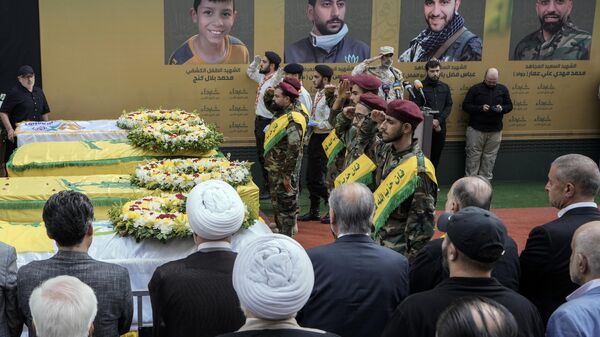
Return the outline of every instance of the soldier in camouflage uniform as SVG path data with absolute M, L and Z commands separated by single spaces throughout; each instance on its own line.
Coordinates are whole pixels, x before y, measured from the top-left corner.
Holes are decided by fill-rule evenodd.
M 352 164 L 356 160 L 373 144 L 371 135 L 376 131 L 376 124 L 370 122 L 372 110 L 386 111 L 387 105 L 386 101 L 381 97 L 375 94 L 368 92 L 359 96 L 360 102 L 354 107 L 348 107 L 344 108 L 343 112 L 336 117 L 335 129 L 338 136 L 346 146 L 346 151 L 342 171 Z
M 380 79 L 382 83 L 382 86 L 377 93 L 387 101 L 398 99 L 403 99 L 403 90 L 402 83 L 404 79 L 402 72 L 398 69 L 392 66 L 394 53 L 394 48 L 389 46 L 380 47 L 380 51 L 378 56 L 368 59 L 360 63 L 353 69 L 352 74 L 354 76 L 366 73 L 370 74 Z M 380 60 L 381 64 L 379 66 L 375 67 L 370 66 L 375 60 Z
M 434 230 L 434 216 L 437 193 L 437 184 L 428 177 L 425 168 L 425 158 L 414 136 L 414 130 L 423 119 L 422 111 L 413 103 L 405 100 L 396 100 L 389 103 L 385 114 L 375 110 L 370 121 L 379 125 L 379 133 L 372 133 L 374 145 L 371 150 L 367 153 L 377 166 L 375 174 L 375 186 L 371 187 L 374 191 L 398 165 L 413 156 L 417 156 L 419 182 L 412 196 L 408 197 L 389 217 L 386 224 L 376 235 L 375 240 L 385 246 L 401 253 L 411 259 L 432 237 Z
M 572 8 L 572 0 L 538 0 L 536 3 L 536 11 L 541 23 L 541 29 L 528 35 L 521 40 L 517 45 L 514 52 L 513 59 L 518 60 L 588 60 L 590 57 L 590 47 L 592 38 L 590 33 L 576 27 L 570 19 L 570 15 Z
M 300 83 L 295 78 L 287 78 L 274 89 L 269 88 L 264 97 L 265 104 L 274 115 L 273 120 L 288 114 L 289 122 L 286 128 L 286 135 L 265 154 L 265 167 L 268 172 L 269 183 L 275 223 L 278 232 L 291 237 L 297 232 L 296 220 L 298 212 L 299 177 L 303 153 L 303 139 L 305 132 L 300 124 L 292 119 L 292 112 L 298 112 L 307 119 L 306 115 L 301 112 L 301 104 L 298 100 Z

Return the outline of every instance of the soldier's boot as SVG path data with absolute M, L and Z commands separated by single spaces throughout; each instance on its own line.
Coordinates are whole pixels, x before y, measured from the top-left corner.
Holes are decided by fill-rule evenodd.
M 298 217 L 298 221 L 316 221 L 320 220 L 319 206 L 317 205 L 311 205 L 309 212 L 305 214 Z
M 330 224 L 330 218 L 329 211 L 327 214 L 320 219 L 321 223 L 326 224 Z
M 294 226 L 287 226 L 283 225 L 285 226 L 281 226 L 278 228 L 279 234 L 282 234 L 291 237 L 295 234 L 294 230 Z M 297 230 L 296 231 L 297 233 Z

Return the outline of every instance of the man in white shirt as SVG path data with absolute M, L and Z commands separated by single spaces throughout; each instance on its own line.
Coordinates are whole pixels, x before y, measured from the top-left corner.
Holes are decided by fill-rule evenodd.
M 310 208 L 309 212 L 299 217 L 298 221 L 309 221 L 320 220 L 320 204 L 321 198 L 326 203 L 329 196 L 327 185 L 325 179 L 327 171 L 327 158 L 322 145 L 325 139 L 333 128 L 329 121 L 330 110 L 330 106 L 335 99 L 335 85 L 330 84 L 333 76 L 333 69 L 325 65 L 316 65 L 313 77 L 313 82 L 314 86 L 317 90 L 310 114 L 309 126 L 308 157 L 306 175 L 307 185 L 310 195 Z
M 256 141 L 257 155 L 263 177 L 263 187 L 260 193 L 260 199 L 270 199 L 270 195 L 268 183 L 268 174 L 264 167 L 264 150 L 265 130 L 270 123 L 273 115 L 264 104 L 263 97 L 266 91 L 269 87 L 273 87 L 281 81 L 283 77 L 283 73 L 278 71 L 281 61 L 281 57 L 273 51 L 267 51 L 262 57 L 257 55 L 247 69 L 247 74 L 249 78 L 259 83 L 256 95 L 256 108 L 255 127 L 254 132 Z
M 284 73 L 285 73 L 285 77 L 293 77 L 299 80 L 301 84 L 300 95 L 298 99 L 306 110 L 306 114 L 310 113 L 312 109 L 312 99 L 310 93 L 306 90 L 302 84 L 302 80 L 304 69 L 304 67 L 300 64 L 295 63 L 291 63 L 286 65 L 283 69 Z
M 548 323 L 547 337 L 560 337 L 583 336 L 587 337 L 600 336 L 600 245 L 600 222 L 594 221 L 581 226 L 575 233 L 571 244 L 572 250 L 570 261 L 570 270 L 571 280 L 581 286 L 566 298 L 567 302 L 559 307 L 552 315 Z
M 550 204 L 559 210 L 557 219 L 541 226 L 535 227 L 530 233 L 525 248 L 521 254 L 520 259 L 521 270 L 520 293 L 532 301 L 538 308 L 545 324 L 553 312 L 565 301 L 565 297 L 577 289 L 577 285 L 571 281 L 569 273 L 569 260 L 571 253 L 571 240 L 576 230 L 584 224 L 593 221 L 600 221 L 600 213 L 594 199 L 600 189 L 600 173 L 597 164 L 591 159 L 585 156 L 577 154 L 570 154 L 559 157 L 552 163 L 548 176 L 548 181 L 545 188 L 548 193 Z

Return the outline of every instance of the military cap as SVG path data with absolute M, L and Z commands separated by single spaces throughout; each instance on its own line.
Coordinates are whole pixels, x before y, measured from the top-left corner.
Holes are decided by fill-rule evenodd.
M 283 69 L 284 72 L 290 74 L 300 74 L 304 71 L 304 67 L 300 64 L 294 63 L 289 63 L 291 64 L 287 64 Z
M 285 82 L 291 85 L 298 91 L 300 91 L 302 86 L 301 82 L 297 79 L 293 77 L 285 77 L 283 80 L 283 82 Z
M 34 71 L 32 67 L 28 65 L 22 65 L 18 70 L 18 76 L 23 76 L 30 75 L 34 74 Z
M 324 77 L 332 78 L 334 72 L 332 68 L 326 65 L 316 65 L 314 70 Z
M 276 65 L 278 67 L 281 62 L 281 57 L 276 53 L 271 51 L 267 51 L 265 52 L 265 56 L 269 61 L 269 62 Z
M 359 74 L 361 75 L 352 76 L 351 78 L 351 82 L 366 91 L 373 91 L 377 90 L 381 87 L 382 83 L 380 79 L 372 75 L 368 74 Z
M 380 47 L 379 52 L 380 55 L 385 55 L 394 54 L 394 48 L 390 46 L 382 46 L 384 47 Z
M 386 111 L 387 105 L 386 101 L 381 96 L 368 92 L 370 93 L 365 93 L 361 95 L 359 99 L 361 100 L 358 102 L 371 110 L 375 110 Z
M 386 111 L 386 114 L 391 117 L 395 118 L 403 122 L 413 124 L 413 128 L 423 121 L 424 117 L 422 112 L 416 104 L 407 100 L 403 100 L 397 99 L 388 103 Z
M 445 221 L 438 221 L 438 229 L 443 232 L 447 233 L 450 240 L 456 248 L 470 258 L 477 261 L 488 263 L 497 261 L 504 254 L 504 245 L 506 238 L 506 228 L 502 221 L 491 212 L 477 207 L 467 207 L 454 214 L 444 214 Z
M 290 84 L 285 81 L 283 81 L 276 87 L 279 88 L 288 96 L 294 98 L 298 98 L 299 96 L 299 92 L 294 86 Z

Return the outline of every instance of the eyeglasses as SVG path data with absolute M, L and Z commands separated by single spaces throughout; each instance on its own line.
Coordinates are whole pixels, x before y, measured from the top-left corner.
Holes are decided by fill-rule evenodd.
M 540 5 L 544 6 L 548 6 L 551 2 L 554 2 L 555 5 L 563 5 L 568 1 L 566 0 L 537 0 L 536 2 Z

